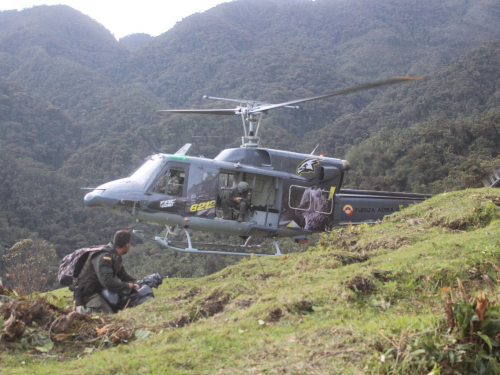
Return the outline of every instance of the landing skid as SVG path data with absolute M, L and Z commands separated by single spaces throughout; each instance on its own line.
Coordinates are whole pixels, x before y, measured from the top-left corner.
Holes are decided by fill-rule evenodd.
M 188 232 L 184 227 L 183 229 L 187 239 L 187 242 L 179 241 L 169 241 L 168 238 L 169 234 L 175 234 L 167 228 L 167 233 L 165 237 L 156 236 L 154 240 L 146 237 L 142 230 L 133 230 L 133 234 L 143 239 L 156 242 L 163 246 L 173 250 L 186 253 L 203 254 L 231 255 L 244 256 L 250 256 L 254 254 L 257 256 L 265 256 L 280 255 L 282 254 L 278 244 L 274 238 L 270 238 L 276 250 L 276 254 L 269 254 L 254 252 L 247 253 L 247 252 L 223 251 L 204 249 L 199 249 L 192 246 L 196 246 L 200 245 L 204 247 L 215 248 L 240 249 L 243 250 L 260 250 L 262 246 L 256 245 L 252 246 L 248 245 L 252 237 L 248 237 L 243 245 L 226 245 L 207 243 L 192 242 Z

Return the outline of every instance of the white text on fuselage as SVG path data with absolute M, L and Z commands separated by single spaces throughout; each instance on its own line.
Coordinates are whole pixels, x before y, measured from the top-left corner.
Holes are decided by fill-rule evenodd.
M 386 208 L 382 207 L 377 209 L 375 208 L 355 208 L 354 211 L 356 213 L 376 213 L 374 212 L 390 213 L 395 212 L 396 210 L 392 208 Z
M 160 201 L 160 208 L 166 208 L 173 207 L 174 203 L 175 203 L 175 199 L 171 200 Z

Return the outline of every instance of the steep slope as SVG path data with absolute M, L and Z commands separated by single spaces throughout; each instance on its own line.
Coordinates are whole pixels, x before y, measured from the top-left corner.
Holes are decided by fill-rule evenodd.
M 441 195 L 392 215 L 377 225 L 343 229 L 323 238 L 319 246 L 305 253 L 245 261 L 211 276 L 198 279 L 169 279 L 156 291 L 156 298 L 138 307 L 120 312 L 112 319 L 105 317 L 98 330 L 81 328 L 78 335 L 84 340 L 71 342 L 73 336 L 66 336 L 66 341 L 55 342 L 49 357 L 41 359 L 30 355 L 31 348 L 28 334 L 26 352 L 19 351 L 2 354 L 4 369 L 8 372 L 64 373 L 76 366 L 82 372 L 155 373 L 320 373 L 337 374 L 378 373 L 427 374 L 432 371 L 444 373 L 478 373 L 481 369 L 499 366 L 495 336 L 500 332 L 498 316 L 498 286 L 500 254 L 497 243 L 500 232 L 500 191 L 496 189 L 476 189 Z M 482 324 L 479 311 L 474 318 L 477 292 L 484 291 L 486 319 Z M 67 290 L 59 290 L 57 297 L 68 296 Z M 86 353 L 75 360 L 75 350 Z M 453 310 L 446 316 L 446 305 Z
M 500 40 L 484 45 L 452 62 L 447 66 L 433 74 L 428 80 L 412 87 L 399 88 L 374 101 L 364 110 L 335 122 L 329 130 L 320 132 L 333 148 L 346 150 L 349 145 L 358 143 L 364 137 L 358 136 L 355 141 L 345 129 L 346 124 L 357 123 L 358 128 L 367 130 L 365 136 L 368 140 L 349 150 L 346 156 L 353 166 L 347 180 L 348 186 L 368 189 L 431 192 L 481 186 L 481 180 L 498 166 L 500 134 L 499 114 L 500 108 L 500 75 L 497 66 L 500 56 Z
M 0 166 L 0 200 L 1 204 L 0 217 L 0 248 L 9 247 L 19 239 L 38 236 L 48 240 L 55 245 L 59 254 L 64 254 L 79 246 L 83 246 L 88 240 L 95 244 L 102 238 L 108 236 L 111 229 L 105 229 L 104 223 L 109 216 L 104 213 L 99 214 L 84 210 L 81 202 L 83 195 L 79 188 L 86 184 L 79 174 L 74 178 L 69 178 L 57 171 L 78 144 L 79 132 L 73 121 L 60 110 L 49 103 L 31 95 L 17 86 L 0 79 Z M 76 228 L 86 228 L 84 233 Z
M 255 0 L 245 0 L 220 5 L 204 13 L 188 17 L 168 32 L 155 39 L 148 47 L 132 57 L 127 65 L 114 73 L 120 72 L 122 79 L 142 79 L 153 87 L 155 93 L 167 98 L 174 105 L 183 104 L 187 99 L 200 100 L 187 95 L 197 90 L 237 90 L 233 94 L 267 94 L 276 89 L 267 86 L 280 82 L 295 94 L 297 87 L 317 88 L 319 92 L 331 90 L 337 82 L 342 83 L 342 79 L 366 80 L 376 77 L 406 74 L 420 75 L 428 73 L 440 67 L 446 62 L 483 42 L 499 37 L 498 29 L 500 12 L 499 5 L 487 0 L 471 4 L 461 1 L 436 2 L 430 1 L 412 1 L 403 3 L 385 0 L 375 1 L 358 0 L 353 2 L 333 1 L 302 2 L 289 6 Z M 289 99 L 287 92 L 267 96 L 267 100 Z
M 346 187 L 395 191 L 407 191 L 431 193 L 483 186 L 481 181 L 500 165 L 500 106 L 475 117 L 437 118 L 413 125 L 405 129 L 392 129 L 384 128 L 364 142 L 350 149 L 347 155 L 353 169 L 346 180 Z
M 129 52 L 114 39 L 110 32 L 89 17 L 67 6 L 41 6 L 19 11 L 0 12 L 0 50 L 2 54 L 2 62 L 5 62 L 4 77 L 27 89 L 31 90 L 56 106 L 65 110 L 80 127 L 87 130 L 90 126 L 84 117 L 99 104 L 112 98 L 114 85 L 103 75 L 99 73 L 98 69 L 115 62 L 128 56 Z M 97 127 L 104 128 L 105 124 L 96 124 Z
M 2 135 L 0 142 L 2 149 L 8 152 L 10 156 L 18 159 L 31 158 L 43 163 L 55 169 L 59 168 L 75 146 L 79 137 L 78 130 L 72 121 L 64 112 L 45 101 L 34 97 L 18 86 L 0 79 L 0 131 Z
M 432 1 L 413 1 L 407 2 L 358 0 L 353 2 L 333 1 L 300 2 L 291 6 L 254 0 L 247 0 L 223 4 L 203 13 L 188 17 L 166 33 L 156 38 L 126 61 L 106 71 L 117 82 L 143 82 L 165 102 L 165 108 L 191 107 L 226 107 L 227 103 L 201 103 L 202 95 L 209 95 L 278 102 L 299 98 L 390 76 L 405 75 L 427 75 L 441 67 L 448 61 L 475 47 L 480 43 L 500 37 L 499 5 L 489 0 L 472 3 L 461 1 L 436 2 Z M 304 104 L 300 110 L 277 110 L 269 115 L 262 130 L 265 146 L 280 148 L 287 146 L 295 151 L 309 151 L 316 145 L 318 136 L 310 135 L 311 130 L 325 129 L 325 133 L 330 132 L 332 122 L 344 115 L 359 112 L 380 95 L 378 90 L 335 99 Z M 238 124 L 221 128 L 221 119 L 206 117 L 202 121 L 205 125 L 201 135 L 225 135 L 231 146 L 237 145 L 240 134 Z M 342 122 L 342 129 L 362 139 L 365 130 L 357 128 L 354 120 Z M 322 151 L 341 156 L 344 152 L 337 142 Z M 182 128 L 186 125 L 174 115 L 168 118 L 169 127 Z M 199 128 L 198 121 L 192 117 L 193 128 Z M 182 137 L 184 142 L 190 141 L 189 137 Z
M 20 11 L 6 11 L 0 12 L 0 51 L 15 56 L 22 57 L 23 53 L 33 47 L 40 47 L 52 57 L 61 56 L 93 69 L 105 66 L 127 56 L 129 52 L 117 42 L 109 31 L 92 19 L 68 6 L 62 5 L 54 6 L 38 6 Z
M 137 50 L 147 43 L 151 41 L 153 38 L 148 34 L 142 33 L 138 33 L 136 34 L 131 34 L 119 39 L 119 43 L 132 52 Z
M 58 107 L 65 110 L 73 119 L 77 120 L 97 102 L 115 86 L 103 75 L 79 63 L 62 56 L 53 57 L 41 47 L 35 47 L 24 53 L 21 63 L 8 75 L 8 79 L 31 90 Z
M 468 116 L 480 114 L 500 105 L 500 74 L 496 68 L 500 53 L 500 41 L 497 40 L 483 45 L 459 58 L 452 61 L 446 66 L 430 74 L 426 81 L 394 88 L 390 88 L 359 112 L 346 114 L 315 134 L 316 137 L 324 139 L 328 146 L 327 150 L 335 150 L 337 155 L 343 155 L 348 148 L 359 143 L 383 127 L 391 129 L 401 128 L 424 121 L 433 117 L 446 116 L 454 118 L 460 115 Z

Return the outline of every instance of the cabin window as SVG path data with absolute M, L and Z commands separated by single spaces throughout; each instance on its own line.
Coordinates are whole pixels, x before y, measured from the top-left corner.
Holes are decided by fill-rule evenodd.
M 147 160 L 143 165 L 130 176 L 130 179 L 136 182 L 143 187 L 148 186 L 151 182 L 151 180 L 155 178 L 158 174 L 162 168 L 165 162 L 164 158 L 157 155 L 154 155 Z
M 216 194 L 217 184 L 219 177 L 219 170 L 211 166 L 196 165 L 192 165 L 190 171 L 189 177 L 188 196 L 191 198 L 196 195 L 196 199 L 208 199 L 209 196 L 212 197 Z
M 291 185 L 289 192 L 289 204 L 290 208 L 308 211 L 311 205 L 310 194 L 306 193 L 310 189 L 302 186 Z
M 182 196 L 183 190 L 184 189 L 185 171 L 182 167 L 173 166 L 167 170 L 159 180 L 152 191 L 157 192 L 155 193 L 165 194 L 173 196 Z
M 330 195 L 330 192 L 319 188 L 291 185 L 289 192 L 289 206 L 294 209 L 306 211 L 312 211 L 320 213 L 331 214 L 333 209 L 333 199 L 328 199 Z
M 232 174 L 225 173 L 221 173 L 219 177 L 219 187 L 227 187 L 231 188 L 233 187 L 234 175 Z

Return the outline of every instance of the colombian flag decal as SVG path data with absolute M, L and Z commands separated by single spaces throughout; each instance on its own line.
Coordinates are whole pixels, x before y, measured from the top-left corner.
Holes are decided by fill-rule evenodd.
M 353 212 L 354 211 L 352 206 L 350 205 L 345 205 L 343 208 L 344 213 L 348 216 L 351 216 Z
M 111 261 L 111 257 L 107 256 L 103 256 L 103 258 L 102 259 L 107 261 Z

